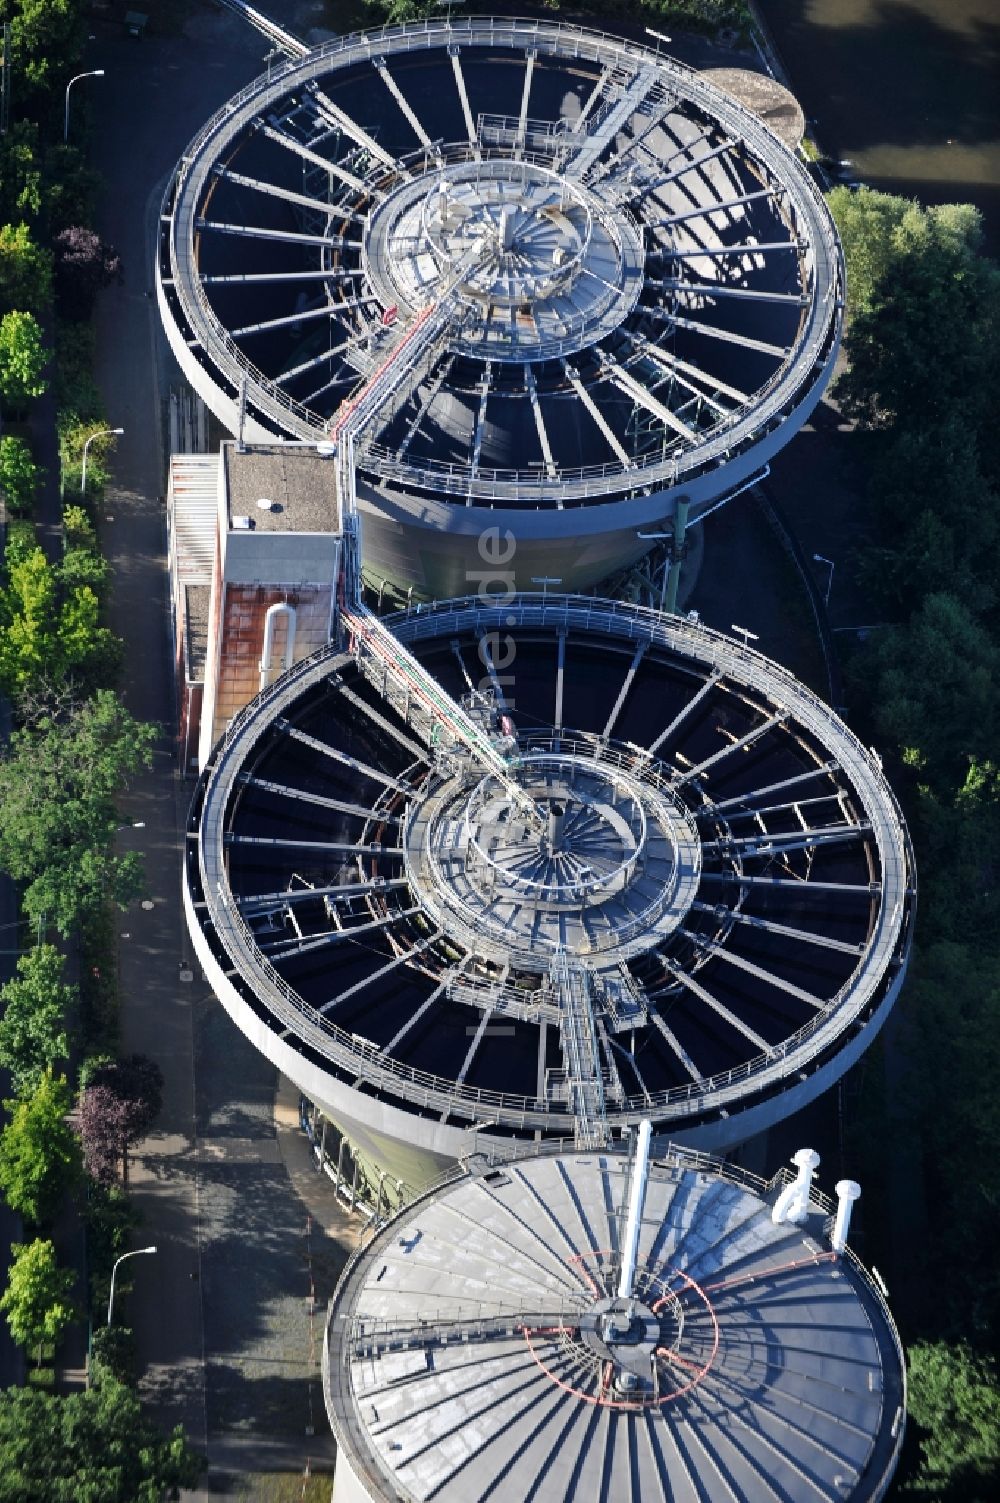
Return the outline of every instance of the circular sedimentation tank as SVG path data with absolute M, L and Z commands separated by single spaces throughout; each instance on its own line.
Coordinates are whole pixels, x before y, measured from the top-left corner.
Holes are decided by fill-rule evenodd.
M 837 356 L 843 311 L 843 262 L 834 225 L 806 170 L 751 110 L 698 74 L 633 42 L 554 21 L 455 17 L 335 39 L 259 79 L 226 104 L 189 145 L 167 193 L 161 222 L 157 288 L 166 329 L 184 373 L 229 429 L 256 440 L 324 438 L 353 392 L 389 359 L 426 309 L 446 304 L 450 315 L 357 449 L 365 570 L 373 585 L 441 597 L 462 593 L 481 564 L 476 545 L 486 525 L 516 536 L 515 585 L 552 575 L 568 589 L 588 587 L 646 551 L 637 529 L 668 522 L 681 495 L 697 513 L 759 472 L 818 402 Z
M 773 1222 L 776 1188 L 709 1159 L 673 1149 L 649 1169 L 631 1294 L 622 1298 L 620 1276 L 632 1164 L 625 1153 L 538 1155 L 495 1164 L 476 1160 L 392 1218 L 350 1262 L 330 1306 L 323 1354 L 324 1391 L 338 1450 L 335 1496 L 347 1503 L 483 1503 L 496 1499 L 557 1503 L 572 1499 L 667 1500 L 870 1503 L 884 1495 L 904 1439 L 905 1381 L 900 1343 L 881 1293 L 851 1253 L 834 1254 L 824 1222 L 830 1207 L 814 1195 L 802 1225 Z
M 650 1116 L 660 1137 L 723 1149 L 789 1115 L 829 1086 L 860 1056 L 887 1015 L 905 975 L 916 893 L 907 831 L 878 763 L 828 706 L 774 662 L 698 624 L 610 601 L 549 596 L 517 597 L 502 607 L 472 597 L 389 618 L 388 625 L 435 680 L 506 752 L 507 779 L 407 720 L 406 696 L 336 645 L 294 668 L 236 719 L 201 779 L 191 814 L 184 896 L 194 943 L 214 990 L 242 1030 L 377 1163 L 412 1186 L 480 1142 L 616 1135 Z

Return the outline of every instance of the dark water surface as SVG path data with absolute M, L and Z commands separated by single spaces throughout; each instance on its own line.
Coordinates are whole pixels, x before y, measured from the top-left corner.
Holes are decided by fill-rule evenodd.
M 854 176 L 880 189 L 916 197 L 926 203 L 973 201 L 984 213 L 988 253 L 1000 256 L 1000 0 L 760 0 L 760 7 L 807 116 L 813 118 L 820 145 L 834 157 L 851 159 Z

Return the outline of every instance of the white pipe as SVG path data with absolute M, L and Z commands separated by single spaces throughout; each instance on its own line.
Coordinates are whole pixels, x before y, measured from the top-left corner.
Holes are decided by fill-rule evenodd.
M 814 1150 L 803 1148 L 794 1153 L 792 1161 L 798 1168 L 796 1179 L 779 1194 L 772 1211 L 772 1223 L 777 1224 L 784 1222 L 800 1223 L 805 1220 L 809 1209 L 810 1191 L 814 1172 L 820 1161 L 820 1156 Z
M 838 1182 L 835 1187 L 838 1200 L 838 1207 L 831 1242 L 832 1249 L 839 1254 L 845 1250 L 851 1219 L 853 1204 L 861 1195 L 861 1187 L 856 1181 L 844 1179 Z
M 652 1124 L 649 1120 L 643 1120 L 639 1126 L 628 1215 L 624 1238 L 622 1262 L 618 1291 L 618 1299 L 628 1299 L 632 1296 L 640 1233 L 647 1185 Z
M 296 613 L 294 608 L 286 602 L 278 602 L 271 605 L 266 612 L 263 645 L 259 668 L 260 673 L 259 690 L 262 691 L 267 687 L 273 649 L 275 625 L 279 615 L 284 615 L 287 621 L 286 638 L 282 667 L 286 670 L 292 666 L 296 629 Z

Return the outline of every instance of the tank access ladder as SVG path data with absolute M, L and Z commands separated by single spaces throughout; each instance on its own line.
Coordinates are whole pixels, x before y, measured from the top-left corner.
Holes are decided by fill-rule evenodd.
M 569 1104 L 575 1119 L 575 1141 L 578 1148 L 590 1149 L 607 1145 L 610 1137 L 600 1047 L 591 994 L 591 977 L 588 968 L 570 960 L 565 950 L 559 947 L 551 961 L 549 974 L 552 990 L 559 999 L 561 1009 L 560 1034 Z

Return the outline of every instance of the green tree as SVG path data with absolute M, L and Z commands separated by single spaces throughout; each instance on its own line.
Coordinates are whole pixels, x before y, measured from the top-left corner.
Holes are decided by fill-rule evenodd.
M 849 306 L 852 315 L 869 312 L 885 287 L 898 257 L 906 254 L 914 239 L 922 234 L 925 224 L 933 225 L 944 239 L 970 250 L 977 250 L 983 237 L 980 211 L 970 204 L 954 204 L 923 208 L 916 201 L 863 187 L 857 191 L 837 186 L 828 194 L 828 203 L 838 228 L 844 250 Z
M 42 330 L 31 312 L 11 311 L 0 318 L 0 394 L 16 403 L 41 395 L 47 389 L 47 382 L 42 373 L 48 358 L 42 342 Z
M 6 311 L 16 308 L 38 313 L 47 306 L 52 292 L 52 258 L 50 252 L 33 241 L 28 225 L 23 222 L 0 225 L 0 308 Z
M 910 1480 L 903 1491 L 941 1503 L 991 1503 L 1000 1490 L 1000 1384 L 994 1359 L 976 1354 L 965 1344 L 917 1343 L 909 1351 L 909 1414 L 921 1429 L 921 1464 L 915 1477 Z
M 888 631 L 866 654 L 857 671 L 872 702 L 872 712 L 880 739 L 901 756 L 940 797 L 954 798 L 966 784 L 971 760 L 989 762 L 1000 734 L 1000 648 L 963 602 L 944 593 L 930 595 L 908 624 Z
M 0 1064 L 10 1072 L 15 1093 L 20 1097 L 36 1088 L 44 1074 L 68 1056 L 67 1015 L 76 1008 L 76 990 L 65 984 L 63 977 L 65 962 L 63 955 L 53 946 L 43 943 L 18 959 L 16 976 L 0 987 L 0 1006 L 4 1010 L 0 1019 Z
M 77 0 L 18 0 L 11 22 L 12 67 L 22 91 L 26 84 L 33 93 L 60 92 L 67 73 L 79 56 L 83 38 L 81 14 L 83 10 Z
M 42 172 L 39 158 L 38 127 L 34 121 L 22 119 L 12 124 L 6 135 L 0 135 L 0 217 L 6 221 L 26 215 L 37 216 L 42 209 Z
M 99 1381 L 87 1391 L 62 1398 L 19 1387 L 0 1391 L 0 1503 L 161 1503 L 164 1497 L 177 1498 L 179 1488 L 195 1486 L 204 1461 L 188 1446 L 180 1425 L 167 1437 L 145 1419 L 135 1392 L 111 1376 L 102 1374 Z
M 53 1244 L 50 1240 L 37 1239 L 27 1244 L 11 1244 L 13 1259 L 9 1270 L 7 1287 L 0 1301 L 0 1309 L 5 1313 L 12 1337 L 17 1344 L 37 1351 L 40 1364 L 42 1344 L 56 1342 L 65 1328 L 75 1318 L 76 1312 L 71 1299 L 74 1276 L 71 1270 L 61 1269 L 58 1265 Z
M 60 721 L 43 713 L 35 724 L 13 734 L 7 755 L 0 760 L 0 864 L 24 886 L 22 902 L 26 912 L 36 923 L 46 916 L 62 934 L 69 934 L 81 919 L 98 911 L 106 901 L 125 905 L 142 890 L 141 863 L 136 855 L 115 856 L 114 845 L 120 818 L 113 799 L 139 770 L 150 765 L 157 729 L 134 720 L 111 691 L 101 690 Z
M 59 567 L 52 566 L 38 547 L 19 554 L 8 564 L 6 588 L 0 590 L 0 626 L 6 628 L 0 638 L 0 683 L 13 697 L 37 688 L 42 681 L 54 684 L 73 676 L 86 684 L 117 659 L 118 641 L 99 621 L 99 601 L 93 585 L 103 586 L 106 573 L 96 555 L 82 558 L 79 550 L 71 550 Z
M 26 441 L 14 435 L 0 436 L 0 492 L 4 493 L 12 511 L 20 513 L 31 511 L 40 474 L 40 470 L 33 460 L 30 447 Z
M 65 1077 L 46 1072 L 30 1095 L 22 1100 L 7 1104 L 12 1118 L 0 1135 L 0 1188 L 11 1207 L 33 1223 L 40 1224 L 55 1214 L 66 1192 L 79 1181 L 81 1170 L 80 1143 L 66 1119 L 73 1103 L 71 1093 Z

